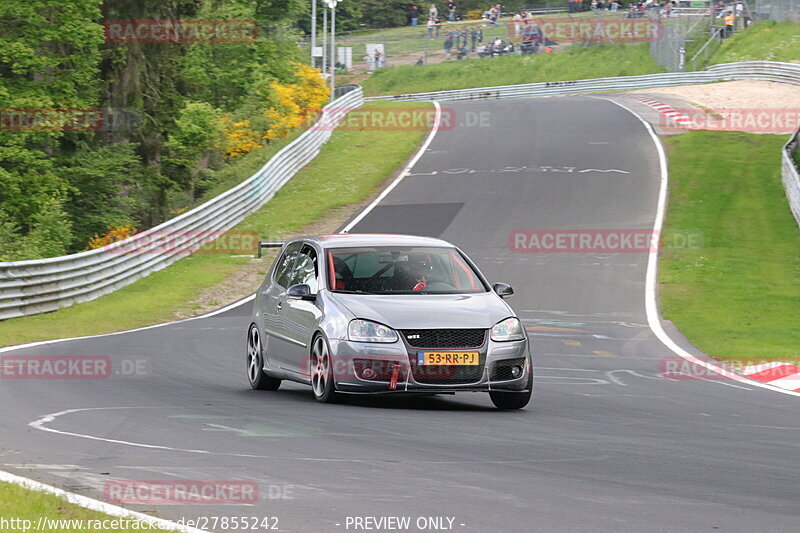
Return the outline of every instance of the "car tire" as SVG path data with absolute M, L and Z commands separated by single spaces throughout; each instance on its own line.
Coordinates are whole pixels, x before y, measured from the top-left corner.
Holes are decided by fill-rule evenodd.
M 527 385 L 527 391 L 523 392 L 510 392 L 492 391 L 489 393 L 492 402 L 496 408 L 503 410 L 511 410 L 524 408 L 529 402 L 532 395 L 533 383 L 533 373 L 529 371 L 529 377 Z
M 335 391 L 335 385 L 330 350 L 327 340 L 320 334 L 315 336 L 311 344 L 310 359 L 310 370 L 312 391 L 316 400 L 321 403 L 335 403 L 341 401 L 341 395 Z
M 255 324 L 251 324 L 248 332 L 247 345 L 247 373 L 249 383 L 252 389 L 276 391 L 281 385 L 281 380 L 276 378 L 271 377 L 264 372 L 263 345 L 262 346 L 259 330 Z

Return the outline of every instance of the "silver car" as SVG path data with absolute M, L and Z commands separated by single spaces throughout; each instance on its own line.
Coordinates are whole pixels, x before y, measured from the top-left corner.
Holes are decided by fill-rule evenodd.
M 465 254 L 448 242 L 432 238 L 401 235 L 337 234 L 296 239 L 283 245 L 279 255 L 256 294 L 247 340 L 247 374 L 252 389 L 276 390 L 284 379 L 311 385 L 316 400 L 327 403 L 340 398 L 342 393 L 450 393 L 466 391 L 488 391 L 496 408 L 517 409 L 526 406 L 532 393 L 533 371 L 528 338 L 519 319 L 503 299 L 513 294 L 511 287 L 503 283 L 490 284 Z

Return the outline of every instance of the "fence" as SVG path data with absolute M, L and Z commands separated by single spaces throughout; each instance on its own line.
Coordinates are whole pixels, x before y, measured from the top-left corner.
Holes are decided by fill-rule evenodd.
M 796 161 L 800 161 L 800 145 L 800 127 L 782 149 L 782 180 L 792 212 L 799 226 L 800 226 L 800 174 Z
M 743 79 L 751 79 L 800 84 L 800 64 L 763 61 L 752 61 L 714 65 L 704 71 L 692 72 L 678 72 L 633 76 L 532 83 L 516 85 L 475 88 L 390 96 L 370 97 L 365 100 L 424 101 L 436 100 L 441 101 L 546 96 L 598 92 L 610 92 L 630 90 Z
M 235 187 L 205 203 L 162 224 L 123 241 L 101 248 L 71 255 L 38 260 L 0 263 L 0 319 L 36 314 L 91 300 L 129 284 L 174 262 L 189 251 L 212 241 L 266 203 L 294 174 L 315 157 L 343 115 L 363 104 L 363 92 L 359 87 L 349 86 L 349 91 L 324 108 L 317 123 L 280 151 L 252 176 Z M 141 253 L 143 247 L 153 251 Z
M 797 0 L 756 0 L 756 13 L 759 20 L 791 21 L 800 22 L 800 2 Z

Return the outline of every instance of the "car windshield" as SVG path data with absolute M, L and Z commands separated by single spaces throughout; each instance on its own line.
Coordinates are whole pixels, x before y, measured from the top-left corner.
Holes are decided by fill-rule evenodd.
M 336 292 L 366 293 L 373 294 L 455 294 L 484 292 L 488 290 L 477 274 L 456 248 L 432 247 L 363 247 L 359 248 L 333 249 L 328 251 L 329 281 L 331 289 Z

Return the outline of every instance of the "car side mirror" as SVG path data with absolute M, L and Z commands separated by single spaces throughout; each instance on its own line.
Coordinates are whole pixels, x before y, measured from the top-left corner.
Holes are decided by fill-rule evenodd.
M 310 286 L 306 284 L 298 284 L 292 286 L 288 288 L 287 293 L 288 298 L 297 299 L 308 301 L 316 301 L 316 294 L 312 294 L 311 291 Z
M 493 290 L 502 298 L 506 298 L 514 294 L 514 291 L 512 287 L 506 283 L 498 282 L 493 285 Z

